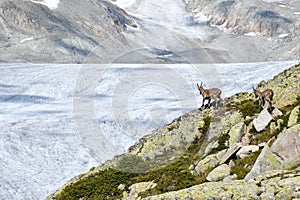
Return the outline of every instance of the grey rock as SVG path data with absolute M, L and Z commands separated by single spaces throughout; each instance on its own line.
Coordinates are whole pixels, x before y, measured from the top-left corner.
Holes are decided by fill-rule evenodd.
M 229 160 L 232 156 L 236 154 L 242 146 L 240 143 L 236 143 L 230 148 L 229 148 L 221 159 L 219 163 L 222 164 Z
M 271 170 L 289 169 L 300 164 L 300 147 L 299 149 L 300 137 L 299 133 L 300 131 L 300 124 L 292 127 L 283 132 L 276 140 L 270 148 L 268 145 L 266 145 L 257 159 L 253 167 L 250 172 L 246 175 L 245 180 L 250 180 L 264 172 Z
M 236 153 L 237 157 L 242 158 L 244 158 L 250 155 L 252 155 L 250 154 L 259 150 L 259 146 L 255 145 L 250 145 L 248 146 L 244 146 Z
M 277 108 L 275 108 L 272 112 L 272 116 L 275 118 L 283 115 L 283 113 Z
M 288 127 L 291 127 L 297 124 L 297 122 L 299 119 L 298 120 L 300 110 L 300 106 L 296 106 L 292 111 L 290 114 L 288 122 Z
M 257 132 L 260 132 L 264 130 L 269 124 L 273 119 L 272 115 L 269 113 L 267 109 L 264 109 L 259 115 L 258 117 L 253 120 L 253 123 L 255 128 Z
M 227 164 L 223 164 L 214 169 L 207 175 L 206 179 L 211 182 L 214 182 L 222 180 L 226 177 L 230 175 L 230 168 Z
M 216 167 L 219 163 L 220 160 L 224 155 L 226 151 L 227 150 L 224 150 L 216 154 L 210 155 L 206 157 L 198 162 L 195 168 L 196 173 L 199 174 L 203 173 L 210 168 Z
M 229 182 L 237 179 L 237 175 L 235 173 L 234 175 L 230 175 L 225 177 L 223 180 L 223 182 Z
M 229 145 L 230 147 L 236 143 L 240 142 L 242 137 L 245 133 L 246 125 L 245 126 L 244 122 L 241 122 L 237 124 L 232 127 L 229 133 L 230 138 L 229 139 Z
M 235 162 L 232 160 L 230 160 L 228 166 L 229 164 L 230 169 L 231 168 L 235 166 Z

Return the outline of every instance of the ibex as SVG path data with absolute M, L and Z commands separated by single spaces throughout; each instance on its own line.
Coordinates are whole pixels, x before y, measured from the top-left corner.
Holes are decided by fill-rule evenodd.
M 216 107 L 218 107 L 218 104 L 221 99 L 221 93 L 222 93 L 220 89 L 216 88 L 204 89 L 202 85 L 202 82 L 200 86 L 199 87 L 198 82 L 197 84 L 200 94 L 203 96 L 202 106 L 201 107 L 205 106 L 204 105 L 205 100 L 207 99 L 208 100 L 208 104 L 210 107 L 210 102 L 212 98 L 213 98 L 216 104 Z
M 262 107 L 265 105 L 265 101 L 268 101 L 270 109 L 272 106 L 272 102 L 274 93 L 273 90 L 269 89 L 267 89 L 262 92 L 260 92 L 256 87 L 256 90 L 253 86 L 253 90 L 256 98 L 259 97 L 259 106 L 263 106 Z

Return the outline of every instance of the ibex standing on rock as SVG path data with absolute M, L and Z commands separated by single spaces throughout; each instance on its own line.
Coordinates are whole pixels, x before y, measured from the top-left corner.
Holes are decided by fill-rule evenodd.
M 268 101 L 269 105 L 269 108 L 273 107 L 272 106 L 272 102 L 274 93 L 273 90 L 269 89 L 267 89 L 262 92 L 260 92 L 256 87 L 256 90 L 253 86 L 253 91 L 255 95 L 256 98 L 259 97 L 259 106 L 263 106 L 262 107 L 265 105 L 265 101 Z
M 210 107 L 210 102 L 212 98 L 213 98 L 216 104 L 216 107 L 218 107 L 218 104 L 221 99 L 221 93 L 222 93 L 220 89 L 216 88 L 204 89 L 202 85 L 202 82 L 200 86 L 199 87 L 198 82 L 197 84 L 200 94 L 203 96 L 202 108 L 204 105 L 204 103 L 206 99 L 208 100 L 208 104 Z

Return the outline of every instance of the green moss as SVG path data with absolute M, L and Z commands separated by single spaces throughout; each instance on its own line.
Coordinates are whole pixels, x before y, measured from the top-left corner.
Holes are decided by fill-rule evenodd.
M 123 171 L 132 172 L 144 172 L 148 170 L 150 165 L 151 164 L 146 161 L 142 160 L 142 158 L 138 156 L 134 155 L 126 155 L 120 159 L 116 168 Z
M 238 109 L 242 114 L 244 118 L 247 116 L 252 116 L 260 112 L 262 109 L 259 105 L 259 104 L 258 100 L 249 100 L 242 102 L 239 106 L 238 104 Z
M 144 161 L 140 158 L 138 156 L 130 155 L 125 156 L 120 159 L 118 165 L 118 169 L 109 169 L 94 173 L 94 174 L 84 178 L 77 182 L 68 186 L 58 195 L 56 199 L 70 200 L 73 199 L 118 199 L 122 198 L 122 192 L 118 188 L 119 184 L 124 184 L 126 189 L 128 189 L 130 185 L 141 182 L 154 181 L 157 185 L 153 188 L 140 194 L 143 196 L 147 196 L 185 188 L 204 182 L 205 178 L 209 171 L 206 172 L 200 175 L 193 175 L 189 170 L 189 165 L 199 159 L 197 154 L 201 147 L 201 144 L 209 128 L 211 117 L 209 116 L 203 119 L 205 123 L 203 126 L 199 127 L 199 134 L 191 144 L 190 144 L 185 153 L 176 160 L 165 166 L 154 170 L 142 173 L 134 173 L 131 171 L 139 172 L 139 168 L 144 170 L 146 165 L 149 164 L 148 161 Z
M 249 173 L 255 162 L 257 158 L 261 152 L 261 150 L 254 152 L 249 156 L 242 159 L 237 159 L 233 162 L 235 162 L 235 166 L 231 168 L 231 174 L 235 174 L 237 175 L 237 179 L 242 179 Z
M 80 181 L 70 185 L 65 188 L 56 198 L 60 200 L 87 199 L 119 199 L 123 193 L 117 188 L 121 184 L 130 181 L 131 174 L 126 172 L 122 172 L 118 170 L 112 169 L 101 171 L 91 176 L 85 178 Z
M 216 154 L 217 153 L 229 147 L 226 144 L 226 143 L 229 139 L 230 138 L 229 134 L 222 134 L 218 139 L 218 145 L 219 143 L 218 147 L 212 149 L 208 155 Z

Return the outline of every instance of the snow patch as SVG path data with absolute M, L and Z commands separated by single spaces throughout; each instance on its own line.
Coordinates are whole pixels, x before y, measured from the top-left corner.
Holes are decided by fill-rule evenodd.
M 60 0 L 31 0 L 31 2 L 47 6 L 48 8 L 52 10 L 57 8 Z
M 279 7 L 286 8 L 286 5 L 282 4 L 280 5 L 279 6 Z
M 23 39 L 19 42 L 22 43 L 33 40 L 35 39 L 33 37 L 29 37 L 30 38 L 28 38 Z
M 282 34 L 278 35 L 278 38 L 285 38 L 289 36 L 289 34 Z
M 254 36 L 258 36 L 261 34 L 258 32 L 248 32 L 250 33 L 246 33 L 245 36 L 254 37 Z

